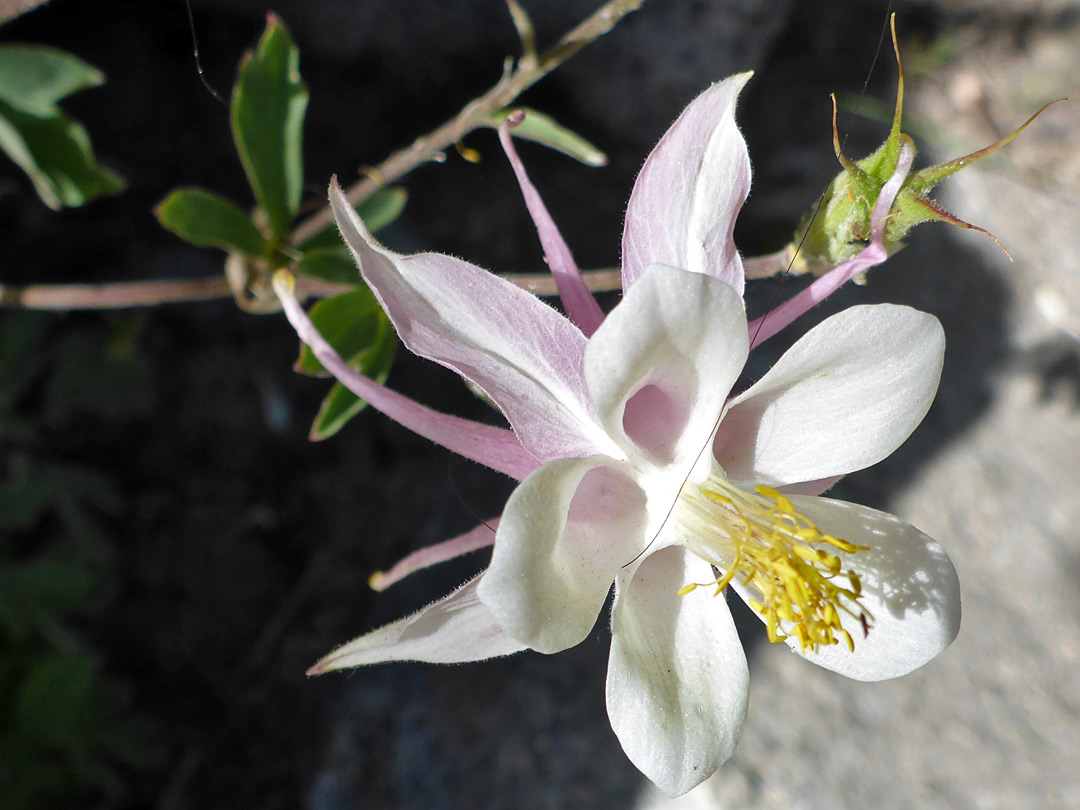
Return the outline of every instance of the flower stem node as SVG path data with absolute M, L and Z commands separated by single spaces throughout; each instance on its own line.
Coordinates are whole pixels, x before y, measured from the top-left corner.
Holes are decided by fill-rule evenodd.
M 795 233 L 794 242 L 800 249 L 791 270 L 796 273 L 811 272 L 818 276 L 859 254 L 871 239 L 875 204 L 885 184 L 896 171 L 902 150 L 914 150 L 913 140 L 901 131 L 904 81 L 893 16 L 892 37 L 898 68 L 897 95 L 893 122 L 888 138 L 874 153 L 854 163 L 842 153 L 836 123 L 836 99 L 833 95 L 833 138 L 834 152 L 843 169 L 831 182 L 820 201 L 803 218 Z M 1046 104 L 1012 133 L 992 144 L 965 156 L 908 174 L 895 198 L 885 225 L 883 245 L 889 256 L 904 247 L 903 240 L 912 228 L 925 222 L 939 221 L 987 234 L 1008 255 L 1001 243 L 984 229 L 957 218 L 929 196 L 933 188 L 945 178 L 1011 142 L 1048 107 L 1064 98 Z
M 734 581 L 751 595 L 747 603 L 763 617 L 771 643 L 794 637 L 804 652 L 839 643 L 841 639 L 854 652 L 854 639 L 840 624 L 841 611 L 861 620 L 867 628 L 873 617 L 860 601 L 863 586 L 854 570 L 845 566 L 837 551 L 849 555 L 869 549 L 822 532 L 809 518 L 797 512 L 790 500 L 773 487 L 758 486 L 750 493 L 713 474 L 702 485 L 686 484 L 673 515 L 680 543 L 723 573 L 712 583 L 691 583 L 677 592 L 683 597 L 699 587 L 716 586 L 715 597 Z

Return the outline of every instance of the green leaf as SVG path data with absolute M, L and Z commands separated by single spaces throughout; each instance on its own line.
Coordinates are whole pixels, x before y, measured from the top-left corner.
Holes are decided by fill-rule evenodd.
M 31 114 L 46 115 L 55 111 L 57 102 L 78 91 L 103 84 L 105 78 L 103 73 L 69 53 L 56 49 L 39 46 L 6 45 L 0 48 L 0 100 Z
M 361 284 L 361 277 L 355 261 L 344 247 L 307 250 L 295 269 L 297 274 L 332 283 L 357 285 Z
M 299 207 L 303 183 L 302 132 L 309 93 L 299 74 L 299 52 L 279 18 L 270 13 L 265 31 L 255 51 L 247 54 L 241 64 L 232 97 L 230 121 L 236 147 L 256 199 L 267 214 L 273 238 L 280 240 L 284 238 Z
M 407 192 L 402 187 L 393 186 L 381 189 L 356 206 L 356 210 L 370 232 L 375 233 L 398 218 L 404 208 L 407 198 Z M 305 251 L 326 248 L 341 248 L 343 243 L 336 225 L 331 224 L 299 246 Z
M 221 248 L 225 250 L 234 250 L 257 257 L 265 256 L 269 244 L 248 216 L 232 202 L 207 190 L 196 188 L 181 188 L 173 191 L 154 209 L 154 213 L 162 226 L 186 241 L 197 246 Z
M 89 138 L 82 125 L 58 111 L 40 115 L 29 114 L 0 99 L 0 147 L 31 179 L 39 196 L 52 209 L 81 206 L 100 194 L 115 193 L 122 189 L 123 181 L 112 172 L 99 166 L 94 159 Z
M 522 107 L 515 107 L 511 109 L 506 109 L 497 114 L 495 128 L 514 111 L 521 110 L 525 112 L 525 116 L 520 125 L 511 128 L 510 132 L 514 137 L 539 143 L 569 156 L 589 166 L 596 167 L 605 166 L 608 162 L 607 156 L 599 149 L 584 138 L 563 126 L 547 115 L 533 109 Z
M 369 347 L 379 336 L 385 317 L 374 296 L 367 287 L 361 287 L 356 290 L 319 301 L 309 311 L 309 317 L 319 332 L 344 359 L 348 360 Z M 302 345 L 300 355 L 293 369 L 309 376 L 326 377 L 331 376 L 307 345 Z
M 333 436 L 350 420 L 362 411 L 368 405 L 338 381 L 333 386 L 320 407 L 312 426 L 309 438 L 313 441 L 321 441 Z M 383 314 L 383 324 L 378 338 L 364 351 L 350 359 L 350 365 L 381 384 L 387 379 L 397 348 L 397 339 L 392 327 Z
M 368 288 L 362 287 L 355 291 L 324 300 L 312 307 L 309 315 L 320 332 L 352 368 L 379 382 L 385 381 L 394 358 L 397 342 L 392 326 Z M 321 440 L 333 435 L 367 405 L 339 383 L 335 383 L 322 404 L 312 426 L 310 436 L 311 440 Z M 305 345 L 295 367 L 297 371 L 314 376 L 330 375 Z

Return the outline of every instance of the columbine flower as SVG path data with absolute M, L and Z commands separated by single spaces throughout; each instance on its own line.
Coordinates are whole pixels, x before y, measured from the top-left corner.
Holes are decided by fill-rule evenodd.
M 944 341 L 936 318 L 902 306 L 856 306 L 812 328 L 757 384 L 729 399 L 751 345 L 741 297 L 742 266 L 731 239 L 733 222 L 749 188 L 749 163 L 732 112 L 744 75 L 713 86 L 688 108 L 649 157 L 630 200 L 624 238 L 624 298 L 605 319 L 584 289 L 572 259 L 502 131 L 570 318 L 512 285 L 463 261 L 436 254 L 400 256 L 377 245 L 336 187 L 330 195 L 340 228 L 364 275 L 409 349 L 461 373 L 486 392 L 505 414 L 513 433 L 436 414 L 350 372 L 312 328 L 280 277 L 275 281 L 290 320 L 327 366 L 373 405 L 438 442 L 521 480 L 498 522 L 491 564 L 483 574 L 422 611 L 355 640 L 327 656 L 312 672 L 393 660 L 467 662 L 529 649 L 553 654 L 586 638 L 615 584 L 606 703 L 613 728 L 632 762 L 670 796 L 693 788 L 731 755 L 741 733 L 747 702 L 748 666 L 722 592 L 735 589 L 763 620 L 769 635 L 815 663 L 862 681 L 895 677 L 925 663 L 952 642 L 959 624 L 958 582 L 940 545 L 898 517 L 817 496 L 840 476 L 882 460 L 906 439 L 927 412 L 940 376 Z M 476 532 L 430 552 L 420 565 L 478 546 Z

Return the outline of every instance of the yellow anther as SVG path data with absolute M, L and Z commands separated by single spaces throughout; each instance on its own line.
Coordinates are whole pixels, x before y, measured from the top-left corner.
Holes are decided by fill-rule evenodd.
M 839 631 L 844 639 L 847 646 L 850 652 L 854 652 L 854 642 L 852 637 L 850 633 L 840 627 Z
M 748 604 L 764 618 L 771 642 L 795 638 L 805 652 L 843 642 L 853 650 L 853 637 L 841 624 L 840 611 L 863 623 L 864 632 L 872 618 L 860 601 L 863 588 L 858 576 L 835 551 L 851 555 L 867 548 L 822 532 L 809 518 L 798 512 L 793 501 L 771 486 L 756 486 L 753 492 L 742 490 L 723 479 L 712 477 L 703 484 L 685 486 L 674 513 L 679 541 L 722 572 L 712 584 L 719 595 L 738 575 L 741 588 L 753 588 L 761 599 L 748 598 Z M 694 583 L 679 590 L 680 596 L 702 586 Z M 843 577 L 840 581 L 850 589 L 833 582 L 835 577 Z

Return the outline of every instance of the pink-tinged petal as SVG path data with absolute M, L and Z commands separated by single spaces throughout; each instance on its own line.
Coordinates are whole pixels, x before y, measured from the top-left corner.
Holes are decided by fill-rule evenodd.
M 779 488 L 782 493 L 787 494 L 793 494 L 819 496 L 828 490 L 842 479 L 843 475 L 838 475 L 825 478 L 792 484 L 786 484 Z
M 907 307 L 886 304 L 852 307 L 826 320 L 802 337 L 759 382 L 733 400 L 717 432 L 713 451 L 719 464 L 733 480 L 782 485 L 830 477 L 859 470 L 883 460 L 901 445 L 922 420 L 936 393 L 944 356 L 944 333 L 936 317 Z
M 413 573 L 428 567 L 489 546 L 493 544 L 499 519 L 494 518 L 464 534 L 446 541 L 428 546 L 410 554 L 400 560 L 387 571 L 376 571 L 369 579 L 369 585 L 373 590 L 382 591 Z
M 523 445 L 541 460 L 611 451 L 612 446 L 596 423 L 583 378 L 584 335 L 564 317 L 531 294 L 494 275 L 458 259 L 438 254 L 398 255 L 377 244 L 336 184 L 331 186 L 330 199 L 337 223 L 365 279 L 387 314 L 405 345 L 417 354 L 451 368 L 479 386 L 502 410 Z
M 431 663 L 464 663 L 509 655 L 527 649 L 507 634 L 477 597 L 477 577 L 446 597 L 411 615 L 362 636 L 338 648 L 318 662 L 306 674 L 315 675 L 335 670 L 394 661 L 415 661 Z
M 317 330 L 295 298 L 291 276 L 282 271 L 274 275 L 273 286 L 288 319 L 302 341 L 307 344 L 326 369 L 351 391 L 375 408 L 408 429 L 460 455 L 518 480 L 522 479 L 539 466 L 539 462 L 524 449 L 512 431 L 485 425 L 435 411 L 375 382 L 349 367 Z
M 549 268 L 555 281 L 562 303 L 571 321 L 587 336 L 591 335 L 604 319 L 604 315 L 592 293 L 587 288 L 570 251 L 535 187 L 530 180 L 513 144 L 509 131 L 510 121 L 505 121 L 498 129 L 500 141 L 516 176 L 528 210 L 536 226 Z
M 610 435 L 624 438 L 662 464 L 692 465 L 707 444 L 730 389 L 739 375 L 748 352 L 742 301 L 729 285 L 707 275 L 654 265 L 638 280 L 589 341 L 585 354 L 585 377 L 602 423 Z
M 780 331 L 810 309 L 822 301 L 858 274 L 884 262 L 889 255 L 883 244 L 884 228 L 894 201 L 910 169 L 915 153 L 910 143 L 904 143 L 901 148 L 896 171 L 882 187 L 871 218 L 873 224 L 870 243 L 853 259 L 838 266 L 816 280 L 799 293 L 748 325 L 752 349 Z
M 927 663 L 950 645 L 959 631 L 961 616 L 960 587 L 956 571 L 943 548 L 923 532 L 894 516 L 859 505 L 830 499 L 794 495 L 791 502 L 823 531 L 869 549 L 849 555 L 839 553 L 843 566 L 857 572 L 862 586 L 862 604 L 873 615 L 866 633 L 859 618 L 841 614 L 842 624 L 854 639 L 854 653 L 843 642 L 812 653 L 802 653 L 795 639 L 787 641 L 794 651 L 816 664 L 859 681 L 876 681 L 899 677 Z
M 612 641 L 606 688 L 608 714 L 613 728 L 630 760 L 669 797 L 679 796 L 702 782 L 731 756 L 742 734 L 748 699 L 748 671 L 746 659 L 725 600 L 702 588 L 680 598 L 677 590 L 689 583 L 715 580 L 709 565 L 680 547 L 668 547 L 645 558 L 628 583 L 618 582 L 612 621 Z
M 638 177 L 627 208 L 622 247 L 623 288 L 628 291 L 651 264 L 663 264 L 713 276 L 730 284 L 741 297 L 744 286 L 744 270 L 732 238 L 735 220 L 749 192 L 751 176 L 750 163 L 744 139 L 735 124 L 734 113 L 736 98 L 751 74 L 743 73 L 718 82 L 695 99 L 666 133 L 646 161 Z
M 642 550 L 647 518 L 644 492 L 613 460 L 603 457 L 551 461 L 524 480 L 508 498 L 496 537 L 491 564 L 480 580 L 479 596 L 501 624 L 516 640 L 542 653 L 556 653 L 580 643 L 589 634 L 604 603 L 616 573 Z

